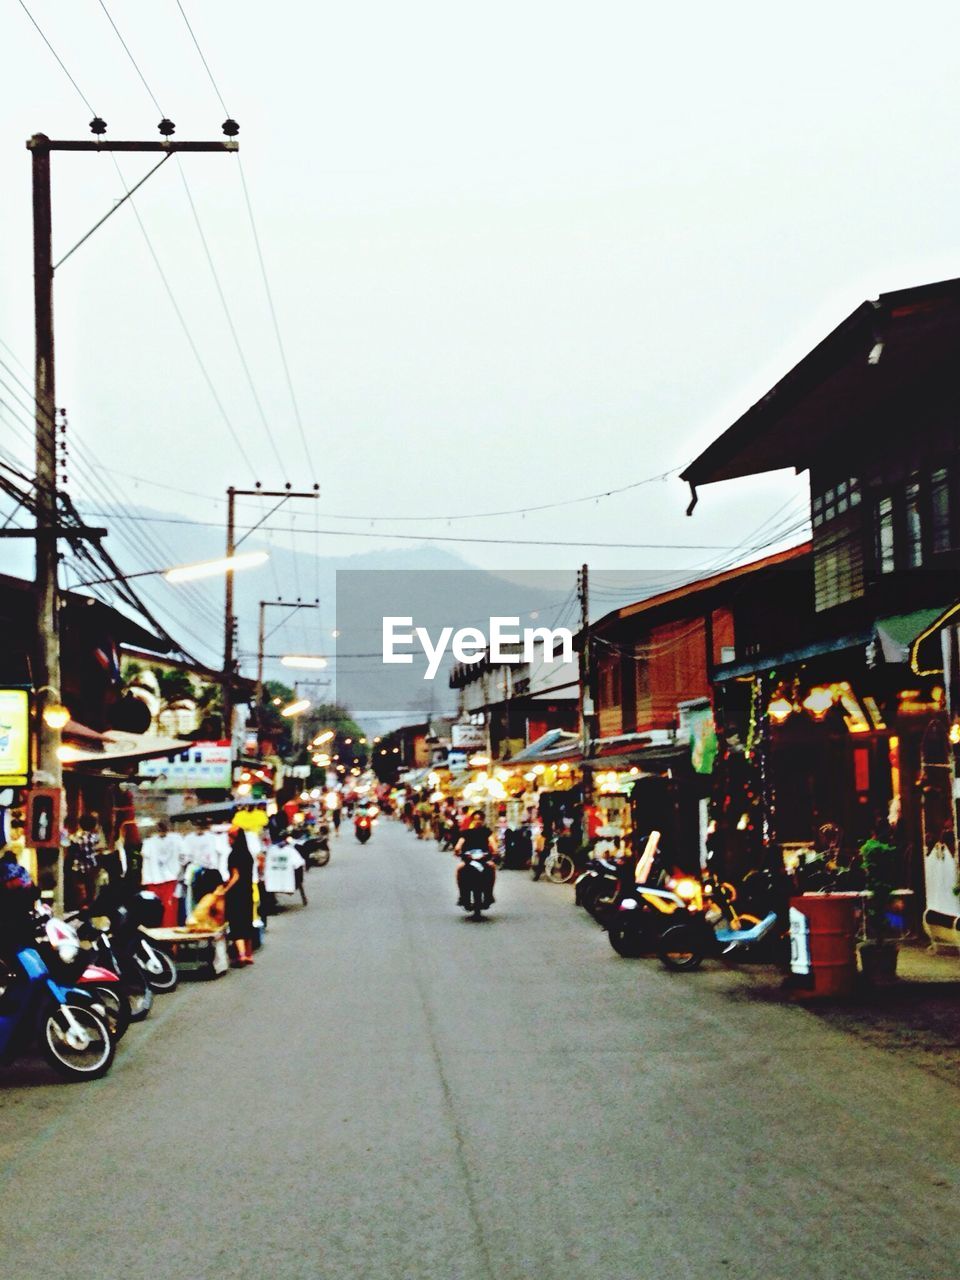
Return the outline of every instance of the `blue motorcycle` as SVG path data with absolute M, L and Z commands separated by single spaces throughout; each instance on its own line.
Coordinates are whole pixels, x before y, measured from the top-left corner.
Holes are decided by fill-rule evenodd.
M 9 965 L 0 964 L 0 1064 L 8 1065 L 37 1045 L 45 1058 L 58 1073 L 70 1080 L 88 1080 L 104 1076 L 112 1064 L 115 1047 L 104 1013 L 86 993 L 56 984 L 36 948 L 26 946 L 15 951 Z

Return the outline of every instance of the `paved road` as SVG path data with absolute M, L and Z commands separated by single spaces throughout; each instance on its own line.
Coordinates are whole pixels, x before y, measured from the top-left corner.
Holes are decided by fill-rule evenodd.
M 308 876 L 311 904 L 277 918 L 255 967 L 163 997 L 148 1023 L 131 1029 L 109 1079 L 80 1087 L 51 1084 L 42 1067 L 21 1067 L 0 1076 L 0 1273 L 9 1280 L 183 1280 L 223 1275 L 227 1280 L 492 1280 L 634 1280 L 796 1280 L 956 1280 L 960 1275 L 960 1165 L 957 1158 L 957 1091 L 950 1085 L 719 975 L 669 975 L 652 962 L 620 961 L 564 890 L 504 872 L 490 922 L 471 923 L 453 909 L 452 859 L 383 822 L 365 850 L 345 832 L 328 867 Z

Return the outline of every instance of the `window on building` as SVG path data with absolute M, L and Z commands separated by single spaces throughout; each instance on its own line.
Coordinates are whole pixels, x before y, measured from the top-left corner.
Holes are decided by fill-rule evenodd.
M 896 569 L 895 546 L 894 513 L 893 499 L 889 495 L 878 499 L 875 514 L 875 552 L 876 566 L 879 573 L 883 574 L 892 573 Z
M 953 544 L 951 525 L 950 476 L 946 467 L 932 471 L 930 480 L 931 550 L 935 554 L 951 551 Z
M 822 532 L 818 537 L 814 549 L 814 574 L 815 608 L 819 612 L 861 597 L 864 590 L 863 559 L 863 543 L 858 531 L 856 537 L 849 529 L 840 527 Z
M 814 494 L 812 502 L 812 523 L 815 528 L 832 520 L 859 505 L 861 498 L 861 489 L 859 479 L 851 477 L 839 481 L 818 493 Z
M 921 510 L 921 493 L 918 475 L 912 475 L 905 489 L 905 562 L 907 568 L 917 568 L 923 564 L 923 526 Z

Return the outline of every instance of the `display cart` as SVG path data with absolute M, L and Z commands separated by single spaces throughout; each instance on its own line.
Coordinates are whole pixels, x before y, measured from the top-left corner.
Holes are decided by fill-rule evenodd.
M 213 930 L 203 930 L 180 927 L 145 928 L 143 932 L 173 959 L 179 973 L 191 973 L 208 978 L 217 978 L 229 968 L 229 960 L 227 948 L 227 930 L 225 926 Z

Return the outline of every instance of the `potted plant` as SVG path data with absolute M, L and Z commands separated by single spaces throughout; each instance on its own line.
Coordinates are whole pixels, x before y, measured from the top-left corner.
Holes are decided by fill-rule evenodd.
M 891 938 L 888 917 L 894 890 L 896 848 L 872 837 L 862 845 L 859 852 L 860 862 L 868 895 L 865 899 L 866 939 L 858 947 L 864 979 L 871 985 L 883 985 L 892 983 L 896 977 L 898 946 L 895 940 Z

